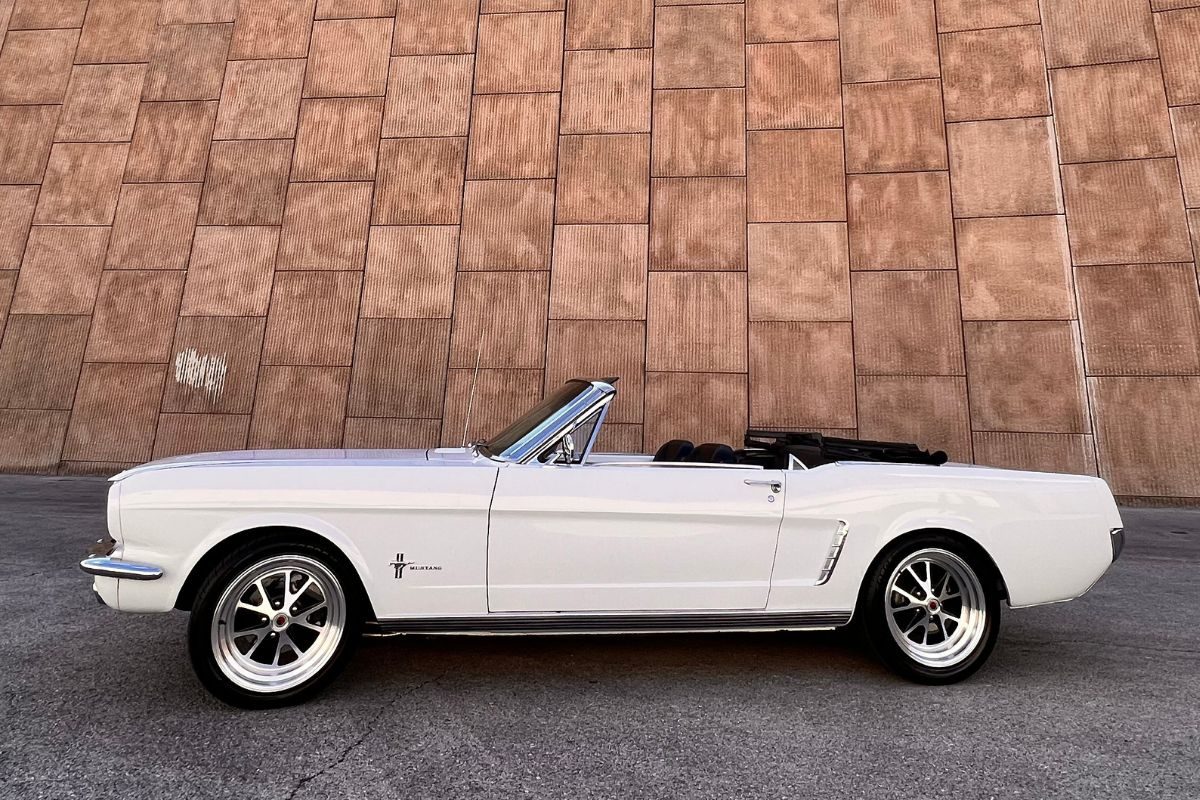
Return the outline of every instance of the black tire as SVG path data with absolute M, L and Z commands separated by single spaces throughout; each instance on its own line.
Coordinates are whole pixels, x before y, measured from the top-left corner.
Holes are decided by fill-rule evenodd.
M 871 647 L 888 667 L 901 676 L 918 683 L 933 685 L 951 684 L 966 679 L 983 665 L 992 651 L 999 633 L 1001 617 L 1001 584 L 990 562 L 973 548 L 946 534 L 929 533 L 893 546 L 878 560 L 865 581 L 859 598 L 858 619 Z M 902 595 L 903 585 L 895 595 L 888 586 L 895 574 L 912 559 L 922 557 L 935 565 L 923 571 L 927 580 L 937 589 L 938 563 L 944 561 L 949 574 L 964 567 L 968 570 L 959 577 L 969 586 L 972 575 L 978 587 L 962 590 L 963 601 L 941 600 L 913 585 L 911 594 L 924 603 L 932 601 L 936 608 L 934 613 L 923 611 Z M 919 636 L 927 637 L 949 649 L 941 662 L 931 653 L 914 653 L 926 646 L 914 640 Z M 914 627 L 908 646 L 901 644 L 902 629 L 911 620 Z M 897 576 L 906 580 L 922 574 L 921 561 L 914 563 L 915 573 Z M 962 614 L 968 597 L 974 597 L 975 612 Z M 954 614 L 970 621 L 960 633 Z M 922 623 L 928 632 L 920 631 Z
M 314 697 L 333 681 L 349 661 L 360 638 L 367 606 L 356 574 L 341 553 L 330 545 L 288 541 L 285 534 L 266 534 L 263 538 L 237 548 L 216 563 L 199 587 L 192 607 L 188 630 L 188 649 L 193 668 L 201 683 L 220 700 L 239 708 L 258 709 L 275 708 L 302 703 Z M 258 688 L 242 685 L 219 663 L 231 664 L 232 655 L 219 653 L 218 634 L 226 629 L 216 620 L 219 607 L 233 595 L 235 582 L 240 583 L 246 579 L 248 571 L 265 564 L 298 564 L 297 572 L 311 568 L 316 576 L 328 582 L 328 575 L 333 578 L 329 592 L 341 591 L 344 618 L 340 626 L 335 625 L 326 631 L 332 640 L 322 641 L 321 656 L 314 658 L 311 674 L 304 674 L 300 683 L 282 688 Z M 251 657 L 259 653 L 257 642 L 247 650 Z M 302 656 L 294 649 L 284 652 L 284 657 L 295 653 L 297 663 Z M 325 624 L 330 625 L 332 608 L 325 611 Z M 321 621 L 318 610 L 306 622 Z M 278 629 L 287 635 L 294 630 L 289 626 Z M 268 626 L 275 625 L 269 617 L 263 616 Z M 260 600 L 266 605 L 272 602 L 269 596 Z M 279 636 L 273 627 L 269 637 Z M 296 598 L 298 606 L 305 598 Z M 334 604 L 326 597 L 326 606 Z M 264 639 L 263 648 L 271 646 Z

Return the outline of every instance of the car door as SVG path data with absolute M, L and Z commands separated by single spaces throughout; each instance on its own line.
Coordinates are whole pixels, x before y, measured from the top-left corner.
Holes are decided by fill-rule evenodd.
M 761 609 L 766 605 L 777 538 L 784 506 L 782 472 L 709 465 L 533 465 L 501 467 L 491 508 L 488 545 L 488 596 L 490 612 L 635 611 Z

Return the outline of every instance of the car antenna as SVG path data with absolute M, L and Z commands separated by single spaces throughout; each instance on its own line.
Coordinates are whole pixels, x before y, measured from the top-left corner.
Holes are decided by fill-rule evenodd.
M 477 346 L 476 360 L 469 392 L 468 404 L 463 428 L 462 447 L 466 448 L 469 427 L 473 409 L 473 400 L 480 366 L 482 346 L 485 331 L 481 328 L 480 334 Z

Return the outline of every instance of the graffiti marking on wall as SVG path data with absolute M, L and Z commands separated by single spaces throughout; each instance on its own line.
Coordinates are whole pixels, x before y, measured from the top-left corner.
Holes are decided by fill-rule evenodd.
M 175 380 L 179 384 L 203 391 L 214 402 L 222 395 L 227 370 L 227 354 L 206 354 L 202 355 L 192 347 L 177 353 L 175 360 Z

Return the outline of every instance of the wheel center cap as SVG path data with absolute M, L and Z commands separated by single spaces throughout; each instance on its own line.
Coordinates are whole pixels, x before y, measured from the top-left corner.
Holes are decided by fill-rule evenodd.
M 939 608 L 939 602 L 935 599 L 930 599 L 927 605 L 928 609 L 932 612 L 937 612 Z
M 286 614 L 280 613 L 273 619 L 274 625 L 277 629 L 281 629 L 287 626 L 289 621 L 289 617 Z

